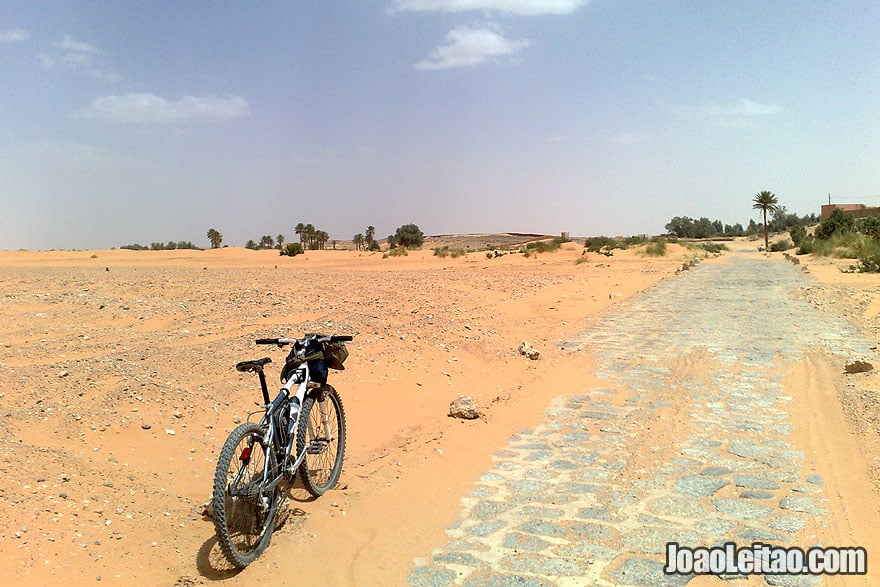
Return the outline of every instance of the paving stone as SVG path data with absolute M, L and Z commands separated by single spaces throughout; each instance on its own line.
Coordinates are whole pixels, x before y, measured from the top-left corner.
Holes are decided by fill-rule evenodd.
M 676 481 L 674 485 L 674 491 L 681 495 L 696 497 L 708 497 L 713 495 L 720 489 L 729 483 L 717 477 L 701 475 L 690 475 L 681 478 Z
M 772 510 L 768 507 L 763 505 L 747 502 L 742 500 L 726 498 L 716 498 L 712 500 L 713 507 L 719 512 L 737 519 L 746 520 L 759 519 L 766 518 Z
M 760 477 L 745 475 L 736 475 L 734 478 L 734 483 L 739 487 L 744 487 L 754 489 L 774 490 L 779 489 L 779 484 L 772 480 Z
M 777 530 L 792 533 L 798 532 L 804 528 L 806 524 L 806 520 L 802 515 L 794 514 L 781 514 L 776 516 L 769 521 L 769 526 Z
M 702 506 L 699 501 L 692 498 L 684 497 L 676 497 L 670 496 L 653 500 L 647 504 L 648 511 L 656 515 L 673 517 L 678 516 L 688 518 L 701 518 L 706 515 L 706 511 Z
M 551 583 L 545 582 L 538 579 L 524 577 L 517 575 L 493 574 L 470 577 L 464 582 L 464 587 L 551 587 Z
M 817 515 L 823 515 L 827 512 L 824 508 L 820 507 L 814 498 L 802 496 L 787 496 L 781 500 L 780 505 L 782 509 L 809 513 Z
M 457 573 L 448 569 L 437 567 L 419 567 L 411 571 L 407 578 L 407 584 L 413 587 L 447 587 L 452 585 Z
M 504 547 L 520 551 L 540 551 L 545 549 L 549 544 L 549 543 L 537 537 L 524 534 L 515 533 L 517 534 L 511 534 L 506 537 L 504 543 Z
M 566 530 L 560 525 L 546 522 L 541 520 L 534 520 L 522 524 L 519 528 L 522 532 L 544 536 L 563 536 L 566 534 Z
M 663 571 L 663 564 L 652 560 L 637 558 L 629 558 L 620 567 L 613 572 L 612 579 L 616 585 L 655 587 L 679 587 L 687 584 L 692 577 L 681 575 L 666 575 Z

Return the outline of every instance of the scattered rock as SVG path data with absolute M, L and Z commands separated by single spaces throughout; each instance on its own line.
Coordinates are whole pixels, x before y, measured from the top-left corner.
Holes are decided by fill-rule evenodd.
M 151 425 L 148 423 L 143 423 L 141 427 L 143 428 L 141 429 L 147 430 L 151 429 Z
M 449 411 L 449 417 L 465 419 L 476 419 L 482 417 L 482 412 L 473 399 L 468 396 L 460 396 L 450 404 Z
M 519 353 L 527 357 L 531 360 L 537 360 L 541 354 L 528 342 L 522 342 L 518 349 Z
M 845 365 L 845 372 L 850 374 L 855 373 L 867 372 L 873 369 L 873 364 L 865 359 L 861 358 L 859 359 L 852 359 L 848 361 Z

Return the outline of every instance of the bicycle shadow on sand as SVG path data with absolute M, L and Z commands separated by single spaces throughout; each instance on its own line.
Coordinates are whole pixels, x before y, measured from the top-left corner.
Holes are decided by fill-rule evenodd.
M 236 576 L 246 569 L 234 567 L 226 558 L 221 549 L 216 535 L 212 534 L 199 549 L 196 555 L 196 566 L 199 573 L 202 577 L 210 581 L 223 581 Z M 291 528 L 296 531 L 302 528 L 309 513 L 295 505 L 299 503 L 307 503 L 317 500 L 300 484 L 299 479 L 284 492 L 284 501 L 280 504 L 274 532 Z M 176 584 L 181 586 L 198 584 L 182 576 Z M 201 520 L 213 523 L 212 519 L 206 511 Z

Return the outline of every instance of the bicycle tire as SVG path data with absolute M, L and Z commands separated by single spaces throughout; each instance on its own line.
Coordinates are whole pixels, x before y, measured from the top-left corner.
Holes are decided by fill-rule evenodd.
M 311 495 L 318 497 L 336 485 L 342 470 L 345 448 L 346 436 L 345 415 L 343 406 L 337 391 L 330 385 L 325 384 L 312 395 L 306 397 L 302 405 L 297 435 L 297 446 L 296 453 L 300 454 L 306 449 L 306 455 L 299 468 L 299 472 L 304 486 Z M 328 422 L 331 438 L 323 437 L 324 428 L 319 407 L 321 402 L 328 402 Z
M 224 555 L 230 563 L 242 569 L 255 560 L 267 547 L 274 529 L 280 490 L 275 486 L 268 495 L 261 494 L 260 487 L 265 484 L 264 473 L 265 459 L 269 458 L 270 472 L 275 469 L 274 451 L 269 447 L 268 452 L 263 443 L 264 429 L 254 423 L 243 423 L 233 430 L 223 445 L 216 468 L 212 498 L 213 508 L 213 519 L 218 542 Z M 245 450 L 250 449 L 245 457 Z

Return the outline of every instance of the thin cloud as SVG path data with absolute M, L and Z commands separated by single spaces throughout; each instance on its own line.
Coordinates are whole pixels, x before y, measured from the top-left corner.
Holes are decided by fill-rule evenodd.
M 62 40 L 54 45 L 56 48 L 71 52 L 85 54 L 101 54 L 101 51 L 95 47 L 89 44 L 75 41 L 70 35 L 65 35 Z
M 781 112 L 781 108 L 777 105 L 763 105 L 748 99 L 742 99 L 733 106 L 725 106 L 714 103 L 710 103 L 703 106 L 702 111 L 709 116 L 732 117 L 740 117 L 744 116 L 749 117 L 764 116 Z
M 10 42 L 17 42 L 29 40 L 30 36 L 26 30 L 21 29 L 9 29 L 0 33 L 0 41 L 5 43 Z
M 455 28 L 447 34 L 446 43 L 431 53 L 427 59 L 421 61 L 414 66 L 416 70 L 439 70 L 463 67 L 472 67 L 480 64 L 490 59 L 514 54 L 531 45 L 531 41 L 523 40 L 513 41 L 506 39 L 496 31 L 485 28 L 477 29 L 464 25 Z
M 715 125 L 731 128 L 751 128 L 758 119 L 781 113 L 783 109 L 777 104 L 763 104 L 744 98 L 731 105 L 725 105 L 714 102 L 710 102 L 700 106 L 681 104 L 670 104 L 658 99 L 657 104 L 678 116 L 684 118 L 707 121 Z
M 62 40 L 54 44 L 51 52 L 41 52 L 36 56 L 43 70 L 51 70 L 58 66 L 110 83 L 118 82 L 122 77 L 114 71 L 93 66 L 96 59 L 104 52 L 90 44 L 75 40 L 69 35 L 65 35 Z
M 497 12 L 513 14 L 523 16 L 556 15 L 571 14 L 587 2 L 583 0 L 396 0 L 394 12 L 408 11 L 425 12 L 441 12 L 454 13 L 472 11 Z
M 237 96 L 218 97 L 213 95 L 199 96 L 184 96 L 176 100 L 171 100 L 148 93 L 119 95 L 110 95 L 93 100 L 89 107 L 79 113 L 82 118 L 94 119 L 112 122 L 141 125 L 160 124 L 172 124 L 190 122 L 208 122 L 241 117 L 249 115 L 249 105 L 244 98 Z

